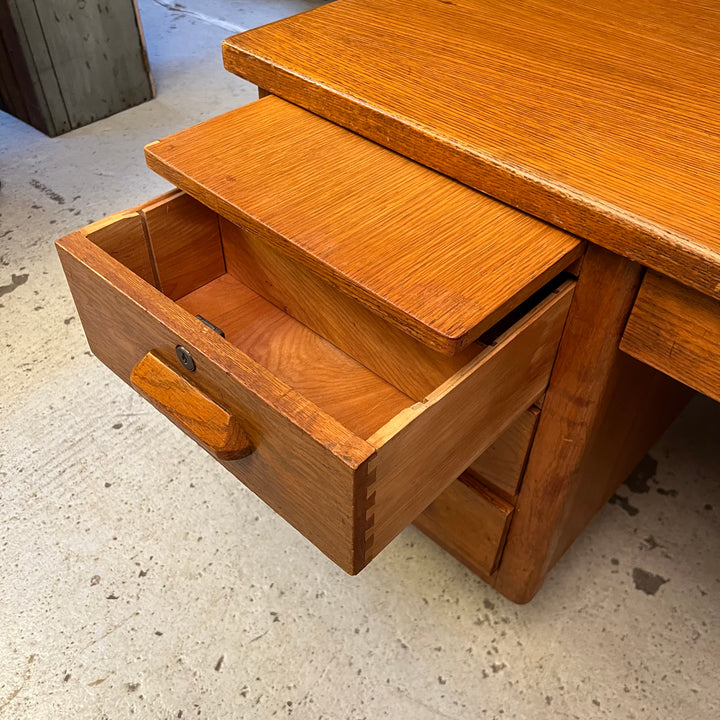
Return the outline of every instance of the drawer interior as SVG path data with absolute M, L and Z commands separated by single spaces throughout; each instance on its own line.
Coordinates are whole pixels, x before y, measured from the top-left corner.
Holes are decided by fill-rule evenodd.
M 224 333 L 225 339 L 360 437 L 368 438 L 402 410 L 412 405 L 414 401 L 326 339 L 257 293 L 242 281 L 248 281 L 256 287 L 263 287 L 262 268 L 252 265 L 246 253 L 239 262 L 237 256 L 247 235 L 183 192 L 176 190 L 139 207 L 102 221 L 85 229 L 87 237 L 155 287 L 191 315 L 207 320 Z M 449 376 L 457 363 L 447 363 L 444 377 Z M 322 313 L 333 313 L 333 307 L 320 307 Z M 275 265 L 280 260 L 275 253 L 272 259 Z
M 222 329 L 227 340 L 359 436 L 367 438 L 402 410 L 412 405 L 412 400 L 338 348 L 248 288 L 229 273 L 225 273 L 178 300 L 178 305 L 193 315 L 200 315 Z
M 210 322 L 231 343 L 357 435 L 367 439 L 399 413 L 427 395 L 461 369 L 563 282 L 564 275 L 558 276 L 489 329 L 457 357 L 449 358 L 410 340 L 412 349 L 403 343 L 404 364 L 399 373 L 391 376 L 397 383 L 385 380 L 353 356 L 363 354 L 362 344 L 353 342 L 346 353 L 335 344 L 345 338 L 333 328 L 324 337 L 297 319 L 267 291 L 268 273 L 285 260 L 280 252 L 264 246 L 260 238 L 220 217 L 182 191 L 177 191 L 143 207 L 139 211 L 145 225 L 151 264 L 161 290 L 191 315 Z M 427 373 L 427 363 L 432 364 L 434 386 L 426 388 L 425 395 L 412 397 L 395 387 L 415 364 Z M 382 342 L 385 355 L 397 352 L 388 337 L 393 326 L 380 321 L 378 342 Z M 335 313 L 334 304 L 325 304 L 315 310 L 327 316 Z M 301 307 L 309 317 L 314 298 L 306 298 Z M 259 252 L 270 253 L 269 260 L 261 267 L 258 263 Z M 359 312 L 358 302 L 352 301 L 355 313 Z M 302 280 L 307 284 L 313 279 L 303 275 Z M 340 297 L 333 295 L 331 301 L 335 304 Z M 353 332 L 358 321 L 354 314 Z M 331 287 L 325 282 L 326 293 Z
M 572 281 L 557 280 L 532 296 L 465 350 L 466 355 L 423 369 L 425 353 L 440 356 L 417 342 L 417 354 L 407 353 L 402 342 L 395 348 L 393 327 L 384 342 L 398 378 L 404 367 L 417 366 L 437 383 L 417 399 L 386 378 L 393 373 L 382 363 L 365 362 L 365 320 L 350 311 L 350 328 L 360 328 L 355 344 L 328 303 L 329 296 L 315 289 L 297 295 L 296 314 L 313 305 L 312 324 L 321 325 L 323 314 L 334 320 L 317 331 L 286 311 L 284 299 L 273 292 L 277 277 L 269 278 L 237 249 L 238 236 L 212 211 L 179 190 L 157 200 L 106 219 L 58 241 L 58 247 L 88 340 L 96 356 L 130 384 L 138 368 L 161 368 L 176 389 L 186 387 L 219 418 L 229 418 L 242 428 L 250 452 L 234 457 L 216 452 L 182 421 L 184 409 L 153 403 L 225 464 L 227 468 L 345 570 L 355 574 L 412 521 L 545 390 L 574 286 Z M 183 370 L 175 354 L 179 344 L 195 359 L 196 368 Z M 372 328 L 381 342 L 387 324 Z M 204 321 L 223 331 L 224 338 Z

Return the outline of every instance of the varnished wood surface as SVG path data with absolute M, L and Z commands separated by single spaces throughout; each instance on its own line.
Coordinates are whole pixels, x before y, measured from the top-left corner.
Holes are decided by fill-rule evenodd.
M 551 565 L 558 560 L 585 528 L 595 513 L 604 507 L 619 487 L 681 412 L 695 393 L 691 389 L 670 377 L 622 353 L 618 353 L 615 364 L 609 377 L 598 416 L 591 433 L 578 474 L 580 481 L 572 488 L 564 514 L 560 519 L 556 544 L 549 560 Z
M 95 246 L 80 233 L 74 233 L 57 242 L 59 253 L 92 353 L 127 383 L 134 368 L 150 350 L 181 373 L 181 365 L 175 357 L 175 345 L 182 344 L 192 355 L 197 366 L 192 378 L 193 385 L 237 417 L 255 450 L 248 457 L 234 461 L 222 461 L 225 467 L 348 573 L 358 572 L 365 565 L 365 546 L 368 476 L 368 460 L 376 453 L 374 448 L 239 350 Z
M 147 146 L 147 163 L 163 176 L 232 221 L 258 232 L 262 240 L 281 250 L 420 341 L 444 353 L 455 354 L 580 255 L 583 246 L 577 238 L 508 207 L 273 96 L 268 97 Z
M 623 351 L 720 402 L 720 303 L 672 280 L 650 272 L 645 277 L 625 330 L 620 346 Z
M 175 302 L 95 245 L 88 229 L 65 236 L 56 244 L 92 351 L 126 383 L 149 353 L 238 421 L 254 452 L 239 460 L 219 461 L 348 573 L 357 573 L 422 511 L 544 390 L 549 375 L 574 283 L 569 282 L 541 300 L 491 344 L 421 402 L 413 403 L 333 346 L 226 274 Z M 363 432 L 377 426 L 380 412 L 390 419 L 366 439 L 342 424 L 335 414 L 378 416 Z M 156 402 L 160 409 L 208 449 L 214 449 L 185 421 L 187 408 Z M 198 308 L 229 333 L 225 339 L 191 315 Z M 174 355 L 179 343 L 194 357 L 195 371 L 186 371 Z M 166 203 L 169 216 L 177 209 L 176 194 L 137 207 L 137 212 Z M 333 415 L 306 397 L 315 391 L 323 393 Z M 351 364 L 373 380 L 370 388 L 348 368 Z M 120 213 L 104 222 L 104 228 L 125 221 L 128 213 Z M 302 388 L 302 393 L 284 381 L 284 376 Z M 329 398 L 327 387 L 334 384 L 334 398 Z
M 413 523 L 424 533 L 476 573 L 490 576 L 495 570 L 500 558 L 513 511 L 512 505 L 494 494 L 470 475 L 465 474 L 449 486 Z
M 255 293 L 229 274 L 225 274 L 177 301 L 179 305 L 194 315 L 200 314 L 223 330 L 227 340 L 360 437 L 368 437 L 412 403 L 410 399 L 349 356 L 302 324 Z
M 533 442 L 500 567 L 495 578 L 496 588 L 515 602 L 528 602 L 540 587 L 547 572 L 605 503 L 689 397 L 678 384 L 621 353 L 617 346 L 642 278 L 642 267 L 592 245 L 586 255 Z
M 458 354 L 448 356 L 435 351 L 406 334 L 333 285 L 324 281 L 309 269 L 260 239 L 251 229 L 239 227 L 220 217 L 223 247 L 228 272 L 252 290 L 307 326 L 416 401 L 420 401 L 482 351 L 484 345 L 477 340 Z
M 720 5 L 706 0 L 619 0 L 564 2 L 557 0 L 413 0 L 339 0 L 316 10 L 232 37 L 224 44 L 225 67 L 263 88 L 519 208 L 657 270 L 720 299 L 720 64 Z
M 176 299 L 187 294 L 224 273 L 225 265 L 217 214 L 193 198 L 178 190 L 174 195 L 168 194 L 155 203 L 143 206 L 139 211 L 145 225 L 150 252 L 156 270 L 160 290 L 171 299 Z
M 132 370 L 130 377 L 131 384 L 147 399 L 219 459 L 234 460 L 249 455 L 252 451 L 252 446 L 236 417 L 220 406 L 211 398 L 197 388 L 185 377 L 170 367 L 150 351 Z
M 83 228 L 83 233 L 92 238 L 92 242 L 144 280 L 155 287 L 158 285 L 153 261 L 150 257 L 146 235 L 140 212 L 136 209 L 130 209 L 98 221 Z
M 470 465 L 467 472 L 476 477 L 507 500 L 514 501 L 519 488 L 528 454 L 537 424 L 540 412 L 539 408 L 533 406 L 520 415 L 505 432 Z
M 401 413 L 367 440 L 378 451 L 370 466 L 370 473 L 377 477 L 377 482 L 369 487 L 374 500 L 370 507 L 370 527 L 366 550 L 372 558 L 421 512 L 544 391 L 547 386 L 575 285 L 574 281 L 567 281 L 517 322 L 464 368 L 436 390 L 422 403 L 417 403 Z
M 546 387 L 574 284 L 570 281 L 509 330 L 505 334 L 431 394 L 425 402 L 412 404 L 406 397 L 294 319 L 261 298 L 228 273 L 177 302 L 192 314 L 199 312 L 224 330 L 228 340 L 287 384 L 378 449 L 377 457 L 368 462 L 368 533 L 365 546 L 367 563 L 416 517 L 438 493 L 452 481 L 462 467 L 497 438 L 507 425 Z M 387 424 L 378 429 L 378 421 L 385 416 Z

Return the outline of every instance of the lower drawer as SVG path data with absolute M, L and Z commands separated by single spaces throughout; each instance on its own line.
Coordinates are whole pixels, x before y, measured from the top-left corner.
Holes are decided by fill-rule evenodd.
M 465 473 L 447 489 L 415 520 L 415 525 L 425 534 L 479 575 L 487 577 L 497 569 L 502 553 L 514 508 L 511 504 L 493 493 L 471 475 Z
M 226 268 L 220 222 L 214 213 L 182 193 L 172 193 L 58 240 L 58 251 L 91 348 L 100 360 L 133 386 L 348 573 L 356 573 L 413 520 L 527 407 L 545 390 L 573 290 L 573 282 L 567 280 L 528 302 L 510 318 L 467 364 L 418 403 L 243 284 Z M 196 315 L 225 331 L 222 336 Z
M 643 281 L 620 344 L 621 349 L 626 353 L 720 402 L 720 302 L 673 280 L 648 271 Z
M 539 417 L 540 408 L 533 406 L 521 414 L 468 468 L 468 473 L 476 477 L 502 497 L 512 502 L 518 493 L 527 458 Z
M 515 502 L 541 409 L 534 406 L 524 412 L 473 462 L 465 473 L 448 487 L 414 522 L 418 528 L 473 571 L 487 579 L 498 567 L 513 513 Z

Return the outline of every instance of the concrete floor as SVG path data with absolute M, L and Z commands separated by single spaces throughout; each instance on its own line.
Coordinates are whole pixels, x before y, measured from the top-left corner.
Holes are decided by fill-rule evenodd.
M 4 718 L 266 718 L 291 715 L 299 719 L 572 718 L 720 718 L 720 555 L 719 406 L 699 397 L 651 452 L 643 468 L 619 492 L 550 575 L 542 592 L 526 607 L 512 605 L 410 527 L 358 578 L 346 576 L 90 355 L 52 244 L 54 239 L 90 221 L 162 193 L 168 185 L 144 166 L 143 144 L 255 98 L 255 89 L 221 69 L 220 42 L 229 33 L 320 4 L 296 0 L 256 1 L 184 0 L 186 9 L 165 0 L 139 0 L 158 96 L 154 101 L 53 140 L 0 113 L 0 342 L 4 384 L 0 393 L 0 717 Z

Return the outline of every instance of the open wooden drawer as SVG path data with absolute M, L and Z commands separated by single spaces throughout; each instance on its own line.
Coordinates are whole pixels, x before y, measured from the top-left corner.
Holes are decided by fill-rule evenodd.
M 185 193 L 176 192 L 111 217 L 58 240 L 58 249 L 88 340 L 94 354 L 124 380 L 130 383 L 347 572 L 356 573 L 413 520 L 545 390 L 573 290 L 573 280 L 556 283 L 526 301 L 469 347 L 468 361 L 418 402 L 349 355 L 351 341 L 346 338 L 345 352 L 241 282 L 232 268 L 239 244 L 253 239 L 248 227 L 241 232 Z M 225 331 L 223 336 L 195 315 Z M 409 362 L 424 362 L 421 355 L 409 357 Z

